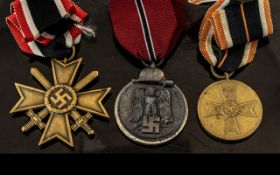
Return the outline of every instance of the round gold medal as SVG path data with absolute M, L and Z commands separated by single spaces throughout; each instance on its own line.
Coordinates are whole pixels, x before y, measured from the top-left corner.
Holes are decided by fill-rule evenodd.
M 222 80 L 214 83 L 210 85 L 204 90 L 199 99 L 198 106 L 198 116 L 202 126 L 209 134 L 219 139 L 225 140 L 232 141 L 243 139 L 253 134 L 258 127 L 262 119 L 263 111 L 262 105 L 260 100 L 258 96 L 253 89 L 248 86 L 240 81 L 232 80 Z

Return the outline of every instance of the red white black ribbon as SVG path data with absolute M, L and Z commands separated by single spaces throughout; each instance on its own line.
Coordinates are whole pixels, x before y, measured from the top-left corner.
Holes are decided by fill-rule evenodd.
M 124 1 L 116 0 L 110 0 L 110 11 L 115 37 L 124 48 L 135 57 L 146 62 L 157 62 L 166 58 L 173 49 L 185 27 L 185 17 L 184 2 L 181 0 L 128 0 Z
M 258 44 L 258 39 L 269 36 L 273 33 L 273 26 L 271 16 L 270 5 L 269 0 L 189 0 L 190 3 L 199 4 L 214 2 L 208 10 L 202 22 L 199 34 L 199 47 L 202 54 L 209 63 L 225 72 L 231 72 L 252 62 L 256 52 Z
M 82 30 L 81 29 L 85 19 L 89 15 L 70 0 L 16 0 L 11 3 L 11 15 L 6 18 L 7 24 L 19 46 L 24 53 L 44 57 L 64 57 L 70 53 L 72 46 L 80 43 Z

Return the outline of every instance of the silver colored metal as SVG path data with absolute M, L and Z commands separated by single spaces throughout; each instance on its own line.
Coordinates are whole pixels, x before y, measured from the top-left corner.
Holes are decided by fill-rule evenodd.
M 138 79 L 134 79 L 122 89 L 117 98 L 115 104 L 115 117 L 120 130 L 130 139 L 138 143 L 149 145 L 157 145 L 165 143 L 175 138 L 183 129 L 187 121 L 188 111 L 187 102 L 181 90 L 176 86 L 172 80 L 166 80 L 163 71 L 157 68 L 151 67 L 142 70 Z

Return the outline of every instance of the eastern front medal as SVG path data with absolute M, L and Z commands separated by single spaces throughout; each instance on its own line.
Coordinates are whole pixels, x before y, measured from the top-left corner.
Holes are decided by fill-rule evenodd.
M 83 26 L 84 22 L 88 15 L 72 1 L 64 0 L 16 0 L 11 4 L 12 10 L 12 14 L 6 18 L 7 23 L 20 48 L 26 54 L 42 57 L 40 59 L 46 59 L 51 58 L 51 64 L 53 80 L 49 81 L 37 68 L 31 68 L 30 74 L 42 85 L 43 89 L 36 88 L 22 84 L 16 83 L 16 88 L 20 96 L 19 100 L 10 112 L 12 113 L 26 111 L 26 115 L 29 120 L 21 129 L 24 133 L 33 128 L 38 128 L 43 132 L 39 142 L 40 146 L 54 139 L 59 139 L 69 146 L 74 147 L 74 142 L 72 137 L 72 133 L 80 129 L 84 130 L 89 135 L 93 135 L 94 131 L 88 123 L 89 120 L 93 118 L 92 114 L 102 116 L 106 118 L 109 117 L 102 103 L 103 98 L 108 94 L 111 88 L 92 90 L 83 92 L 83 88 L 95 79 L 98 75 L 98 71 L 93 71 L 77 82 L 74 81 L 82 62 L 82 58 L 75 59 L 76 53 L 76 45 L 80 43 L 82 33 L 86 33 L 88 37 L 95 35 L 92 27 Z M 48 13 L 47 19 L 44 14 Z
M 199 48 L 204 58 L 211 66 L 211 72 L 214 77 L 220 80 L 208 86 L 202 93 L 199 99 L 198 106 L 198 117 L 203 128 L 211 135 L 219 139 L 230 141 L 240 140 L 248 137 L 254 133 L 259 126 L 261 122 L 263 114 L 263 109 L 261 101 L 256 92 L 249 86 L 239 81 L 230 79 L 236 70 L 247 65 L 253 61 L 257 48 L 259 39 L 272 34 L 273 32 L 269 0 L 252 0 L 248 1 L 228 0 L 217 0 L 211 6 L 206 13 L 201 25 L 199 33 Z M 207 3 L 207 0 L 193 1 L 188 2 L 199 4 Z
M 166 78 L 164 72 L 158 67 L 167 57 L 174 48 L 185 27 L 185 16 L 183 2 L 179 0 L 134 0 L 126 1 L 110 0 L 110 13 L 115 36 L 120 45 L 128 51 L 132 55 L 146 66 L 140 73 L 139 77 L 130 81 L 120 92 L 115 103 L 115 117 L 118 125 L 122 132 L 130 139 L 136 142 L 147 145 L 156 145 L 165 143 L 175 138 L 183 129 L 186 123 L 188 113 L 187 102 L 182 92 L 179 88 L 173 81 Z

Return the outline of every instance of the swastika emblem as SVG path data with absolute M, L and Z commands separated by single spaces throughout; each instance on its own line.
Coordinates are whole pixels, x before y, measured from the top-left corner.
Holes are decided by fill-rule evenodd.
M 60 109 L 64 106 L 70 101 L 72 100 L 72 98 L 67 91 L 64 90 L 66 89 L 61 88 L 53 95 L 55 96 L 51 96 L 50 99 L 52 102 L 53 103 Z
M 46 104 L 50 111 L 58 113 L 64 113 L 69 111 L 75 106 L 77 97 L 75 92 L 71 87 L 64 85 L 57 85 L 50 89 L 47 93 L 45 99 Z
M 160 132 L 159 130 L 160 126 L 159 121 L 160 123 L 160 118 L 158 117 L 156 117 L 149 119 L 146 117 L 144 117 L 143 127 L 142 132 L 145 133 L 152 133 L 159 134 Z

